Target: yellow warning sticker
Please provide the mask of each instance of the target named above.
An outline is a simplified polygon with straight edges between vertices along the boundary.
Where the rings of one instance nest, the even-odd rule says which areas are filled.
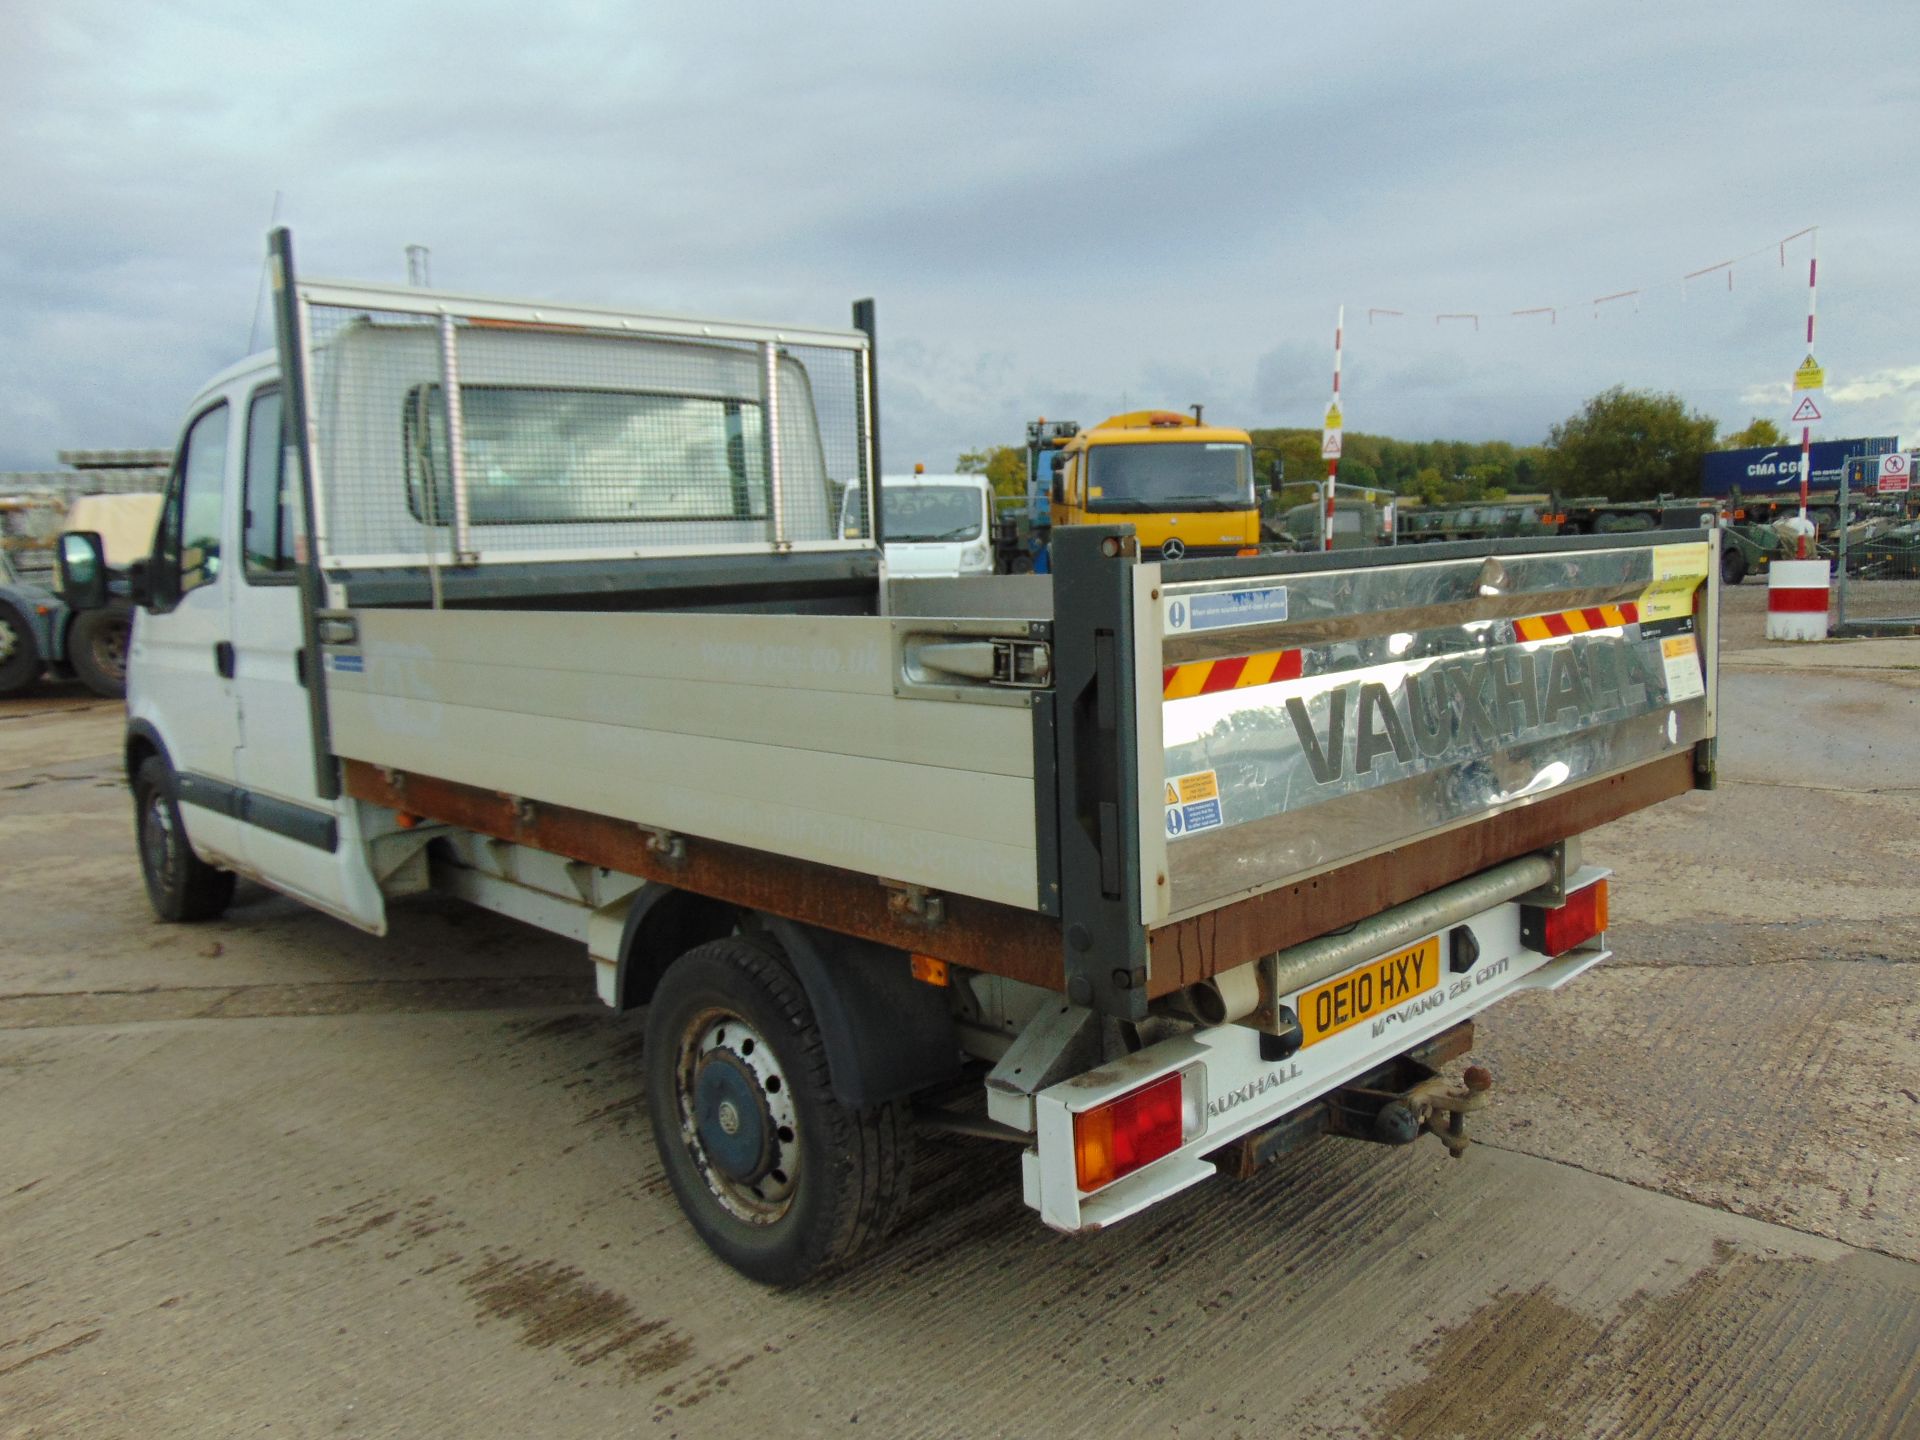
[[[1325,413],[1323,429],[1336,430],[1343,428],[1343,414],[1339,405],[1335,402],[1330,404]]]
[[[1652,555],[1652,581],[1639,599],[1639,619],[1644,623],[1684,616],[1691,613],[1694,592],[1706,578],[1711,552],[1710,546],[1705,543],[1657,547]]]
[[[1793,378],[1793,388],[1797,391],[1807,391],[1823,389],[1824,383],[1824,371],[1813,355],[1809,354],[1796,369]]]
[[[1691,576],[1697,579],[1704,579],[1707,573],[1710,559],[1710,544],[1660,545],[1654,549],[1652,575],[1655,580],[1676,576]]]
[[[1669,703],[1675,703],[1704,695],[1704,681],[1697,657],[1695,638],[1692,634],[1671,636],[1662,641],[1662,653]]]
[[[1165,784],[1166,814],[1166,835],[1170,842],[1195,832],[1224,826],[1224,818],[1216,772],[1209,770],[1171,778]]]
[[[1180,803],[1185,804],[1218,798],[1219,792],[1216,771],[1208,770],[1178,777],[1167,785],[1169,792],[1177,792],[1177,799],[1169,799],[1168,803]]]

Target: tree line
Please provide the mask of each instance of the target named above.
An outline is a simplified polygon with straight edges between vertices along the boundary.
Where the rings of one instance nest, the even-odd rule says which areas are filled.
[[[1337,478],[1344,484],[1388,491],[1434,504],[1500,499],[1510,494],[1547,492],[1622,500],[1650,499],[1663,494],[1690,496],[1699,491],[1702,458],[1709,450],[1778,445],[1786,441],[1779,425],[1763,416],[1721,438],[1714,418],[1689,409],[1679,395],[1615,386],[1587,400],[1579,411],[1551,427],[1545,445],[1515,445],[1504,441],[1408,440],[1356,431],[1346,431]],[[1281,504],[1307,499],[1326,472],[1319,428],[1264,427],[1250,430],[1262,482],[1273,484]],[[1025,452],[1020,446],[994,446],[960,455],[958,470],[988,475],[997,493],[1019,496],[1024,490]]]

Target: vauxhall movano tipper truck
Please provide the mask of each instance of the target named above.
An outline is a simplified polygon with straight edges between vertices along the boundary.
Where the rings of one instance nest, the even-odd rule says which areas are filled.
[[[125,755],[148,894],[165,920],[214,921],[244,875],[378,935],[406,896],[436,890],[583,941],[608,1006],[641,1012],[652,1133],[679,1203],[711,1248],[750,1277],[786,1285],[852,1258],[899,1214],[917,1130],[992,1137],[1017,1152],[1025,1200],[1051,1227],[1088,1232],[1328,1134],[1400,1143],[1431,1133],[1457,1154],[1488,1075],[1449,1078],[1482,1009],[1521,990],[1556,989],[1606,956],[1607,884],[1578,837],[1629,812],[1713,783],[1717,538],[1675,531],[1164,563],[1123,524],[1057,528],[1053,574],[882,583],[883,534],[844,536],[838,496],[879,476],[871,307],[847,330],[743,325],[296,278],[285,232],[271,248],[279,347],[214,377],[189,408],[154,553],[138,574]],[[85,603],[98,561],[85,534],[64,542],[67,591]]]

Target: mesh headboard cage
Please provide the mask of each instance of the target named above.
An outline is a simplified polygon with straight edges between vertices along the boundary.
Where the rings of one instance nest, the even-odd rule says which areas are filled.
[[[298,285],[319,551],[324,570],[871,548],[871,353],[863,332],[779,329],[464,297],[413,289],[314,281]]]

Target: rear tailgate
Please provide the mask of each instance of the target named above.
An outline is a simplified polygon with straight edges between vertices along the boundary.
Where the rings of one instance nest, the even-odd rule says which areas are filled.
[[[1139,722],[1140,845],[1143,923],[1160,926],[1478,821],[1691,748],[1715,734],[1713,634],[1718,567],[1712,538],[1654,535],[1434,547],[1172,567],[1141,565],[1136,578],[1136,656],[1144,712],[1157,665],[1161,703]]]

